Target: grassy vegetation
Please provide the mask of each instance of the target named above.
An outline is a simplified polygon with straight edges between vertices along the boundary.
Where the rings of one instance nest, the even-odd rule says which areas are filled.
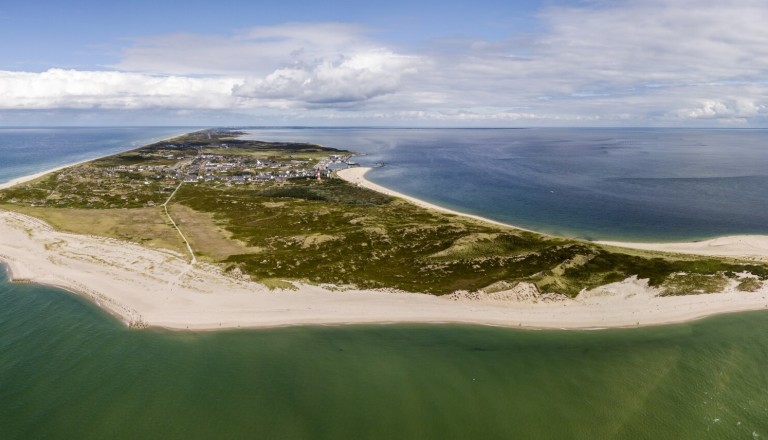
[[[672,274],[661,284],[664,288],[664,295],[672,296],[675,295],[684,295],[692,292],[697,293],[714,293],[722,291],[728,285],[728,278],[722,273],[718,272],[713,274],[687,273]]]
[[[454,216],[429,211],[340,181],[318,182],[301,181],[267,189],[231,188],[223,189],[200,186],[184,186],[174,200],[197,211],[211,213],[219,226],[231,232],[233,238],[259,250],[255,253],[244,252],[220,260],[231,270],[236,269],[259,279],[287,279],[371,288],[392,287],[404,290],[443,294],[459,290],[477,290],[500,281],[512,283],[527,281],[536,284],[540,290],[575,295],[583,288],[591,288],[637,275],[674,294],[692,293],[703,289],[699,278],[672,277],[681,272],[705,275],[746,271],[768,278],[768,270],[761,265],[713,259],[645,257],[609,251],[591,243],[548,237],[532,233],[501,228]]]
[[[490,225],[461,217],[425,210],[409,203],[334,179],[295,178],[238,185],[213,182],[183,184],[168,208],[201,260],[220,264],[237,276],[247,275],[272,287],[290,287],[286,280],[367,288],[391,288],[442,295],[459,290],[473,291],[494,286],[512,286],[521,281],[534,283],[542,292],[555,292],[573,296],[581,291],[637,275],[670,295],[720,291],[732,279],[738,280],[740,290],[755,291],[768,276],[768,267],[761,264],[722,259],[674,256],[644,251],[624,251],[581,241],[557,238]],[[166,177],[174,170],[187,170],[194,157],[213,151],[224,157],[254,156],[306,161],[299,166],[310,166],[333,150],[309,144],[279,144],[236,140],[230,132],[206,131],[74,167],[0,193],[4,207],[42,218],[61,230],[121,238],[184,252],[183,244],[159,208],[142,207],[150,201],[162,203],[178,183]],[[110,170],[122,164],[138,165],[129,171]],[[740,278],[735,274],[747,271],[758,278]],[[139,170],[139,164],[170,171]]]
[[[231,256],[246,253],[257,253],[261,250],[256,247],[250,247],[238,240],[232,238],[232,234],[215,221],[214,216],[210,213],[200,212],[180,204],[173,204],[168,210],[179,227],[183,230],[192,247],[196,250],[196,256],[200,261],[215,262],[221,261]]]
[[[109,210],[35,207],[8,205],[0,205],[0,209],[5,209],[40,218],[59,230],[72,233],[96,235],[136,242],[149,247],[172,250],[182,253],[186,253],[186,249],[181,239],[164,214],[162,208],[115,209]]]
[[[742,278],[737,287],[738,290],[746,292],[754,292],[758,290],[762,287],[763,283],[760,279],[754,278],[749,277],[749,278]]]
[[[0,203],[16,206],[97,209],[141,208],[163,203],[179,183],[193,173],[198,177],[201,169],[192,163],[202,155],[211,155],[226,160],[243,160],[244,155],[248,157],[247,161],[261,160],[269,164],[268,171],[274,174],[288,169],[301,170],[310,170],[322,159],[332,154],[346,153],[341,150],[303,143],[274,143],[238,140],[232,137],[239,132],[215,130],[204,130],[146,146],[134,150],[103,158],[46,175],[38,179],[0,192]],[[251,176],[262,170],[255,170],[243,165],[234,171],[216,171],[217,176],[229,176],[237,174]]]

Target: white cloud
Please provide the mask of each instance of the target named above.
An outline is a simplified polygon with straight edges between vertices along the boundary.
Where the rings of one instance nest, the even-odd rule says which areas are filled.
[[[73,70],[52,69],[41,73],[0,71],[0,109],[24,109],[83,108],[131,109],[156,107],[175,108],[226,108],[232,105],[231,90],[237,81],[224,78],[196,78],[173,76],[155,76],[143,74],[118,72],[78,71]]]
[[[554,7],[541,11],[541,33],[520,36],[511,28],[509,40],[447,39],[421,43],[417,49],[406,49],[375,40],[360,26],[334,23],[308,24],[297,23],[248,29],[234,34],[204,35],[169,35],[143,38],[124,51],[123,58],[110,72],[49,71],[40,73],[0,72],[0,109],[111,108],[228,109],[249,112],[266,109],[289,118],[341,118],[408,121],[425,120],[497,124],[610,124],[646,125],[726,122],[768,126],[768,5],[762,0],[627,0],[608,2],[585,2],[579,7]]]
[[[726,121],[740,121],[745,124],[749,119],[758,116],[768,114],[768,108],[766,105],[757,103],[748,99],[728,100],[713,99],[701,101],[697,107],[688,109],[679,110],[674,114],[681,119],[722,119]]]
[[[235,96],[268,99],[275,99],[304,102],[310,104],[338,104],[365,101],[378,96],[396,92],[400,88],[402,76],[416,73],[417,60],[413,57],[396,54],[386,50],[375,50],[364,53],[359,53],[334,60],[322,59],[312,66],[300,65],[276,70],[263,78],[249,78],[234,90]]]
[[[135,71],[182,75],[208,75],[215,74],[249,76],[264,76],[279,68],[302,64],[315,64],[320,60],[337,58],[345,54],[365,52],[381,46],[366,39],[363,28],[355,25],[335,23],[290,23],[285,25],[257,27],[232,34],[175,34],[141,38],[123,52],[123,58],[114,68],[123,71]]]

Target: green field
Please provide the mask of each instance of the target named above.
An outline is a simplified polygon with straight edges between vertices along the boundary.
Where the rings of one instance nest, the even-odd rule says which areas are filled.
[[[233,139],[237,133],[210,129],[60,171],[32,182],[0,192],[0,206],[44,219],[60,230],[114,237],[185,253],[185,247],[160,206],[183,180],[198,179],[183,183],[168,205],[168,211],[188,238],[197,258],[273,286],[288,286],[285,280],[342,287],[389,288],[440,295],[457,291],[500,290],[524,281],[535,284],[540,291],[575,296],[582,290],[637,276],[662,289],[667,296],[721,291],[733,279],[743,291],[756,291],[768,276],[768,267],[755,262],[673,255],[606,248],[589,242],[547,236],[498,226],[430,210],[331,178],[315,179],[313,170],[329,156],[349,153],[309,144],[268,143]],[[751,279],[738,274],[751,273]]]

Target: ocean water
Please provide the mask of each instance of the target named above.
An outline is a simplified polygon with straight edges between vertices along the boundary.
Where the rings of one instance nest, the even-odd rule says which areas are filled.
[[[206,332],[176,332],[160,330],[129,330],[82,298],[55,288],[0,282],[0,439],[262,438],[267,439],[490,439],[535,438],[602,439],[686,439],[763,438],[768,433],[768,316],[764,311],[721,316],[686,324],[651,328],[591,331],[533,331],[457,325],[398,325],[282,328],[265,330]]]
[[[579,238],[646,241],[695,240],[725,235],[768,234],[768,130],[538,128],[534,129],[251,129],[249,137],[267,140],[292,140],[314,142],[365,153],[359,160],[362,165],[386,164],[368,174],[370,180],[404,193],[442,205],[537,231]]]
[[[107,128],[85,127],[55,128],[0,128],[0,183],[6,182],[15,178],[37,173],[60,166],[132,149],[145,144],[195,130],[188,127],[113,127]]]

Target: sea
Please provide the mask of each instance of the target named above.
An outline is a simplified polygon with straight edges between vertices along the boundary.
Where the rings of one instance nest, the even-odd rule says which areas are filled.
[[[628,241],[691,241],[727,235],[768,233],[768,130],[580,128],[480,129],[394,129],[273,128],[248,130],[248,138],[267,140],[299,140],[362,153],[356,160],[362,165],[377,167],[367,175],[370,180],[403,193],[450,208],[544,233],[577,238]]]
[[[763,438],[768,434],[768,311],[722,315],[682,324],[638,328],[583,331],[532,330],[460,325],[396,325],[299,326],[272,329],[196,332],[155,329],[131,330],[81,296],[48,286],[8,283],[4,268],[0,267],[0,439],[207,438],[317,439],[508,439],[513,438],[626,439]],[[371,180],[451,207],[522,225],[538,230],[582,237],[661,240],[738,233],[766,233],[765,227],[721,212],[738,206],[752,220],[765,216],[764,200],[756,196],[764,189],[767,132],[756,130],[536,129],[518,130],[297,129],[249,129],[250,135],[267,140],[309,141],[366,153],[356,159],[362,164],[384,165],[370,173]],[[6,180],[55,166],[107,154],[187,130],[171,128],[93,129],[0,129],[0,175]],[[563,214],[568,222],[536,225],[533,209],[558,199],[535,200],[565,191],[598,211],[607,212],[596,199],[605,193],[613,204],[646,191],[648,186],[662,198],[686,194],[670,217],[649,213],[637,216],[679,219],[638,233],[607,221],[599,227]],[[705,222],[691,224],[689,233],[674,224],[695,212],[715,213],[715,226],[708,230]],[[709,207],[690,201],[708,190]],[[520,176],[520,187],[504,198],[504,188],[515,186],[514,176]],[[638,204],[620,209],[640,211],[647,201],[638,195]],[[494,182],[483,192],[476,182]]]

